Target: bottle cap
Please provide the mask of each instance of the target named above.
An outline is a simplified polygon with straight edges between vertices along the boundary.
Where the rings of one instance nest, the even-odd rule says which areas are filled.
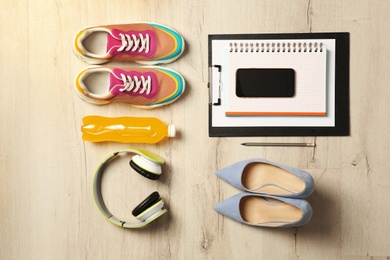
[[[176,135],[176,131],[175,126],[170,124],[169,126],[168,124],[168,137],[175,137]]]

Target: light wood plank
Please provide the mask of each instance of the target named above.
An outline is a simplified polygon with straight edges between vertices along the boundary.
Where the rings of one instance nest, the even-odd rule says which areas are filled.
[[[30,204],[30,198],[31,188],[30,184],[31,178],[29,170],[30,147],[29,140],[30,136],[29,132],[30,116],[28,112],[29,100],[31,93],[28,82],[29,70],[28,63],[29,55],[28,48],[29,40],[27,32],[27,1],[16,1],[12,2],[6,1],[2,5],[0,20],[1,25],[0,30],[2,37],[0,44],[0,57],[1,67],[0,74],[2,85],[0,93],[0,117],[2,121],[0,125],[0,139],[1,143],[0,154],[0,235],[1,239],[0,254],[0,259],[22,259],[28,257],[31,246],[31,235],[30,214],[33,209]]]

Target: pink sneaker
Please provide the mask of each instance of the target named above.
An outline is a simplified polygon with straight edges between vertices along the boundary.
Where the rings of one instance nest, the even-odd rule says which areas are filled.
[[[102,105],[114,102],[126,103],[138,108],[149,109],[158,107],[172,103],[181,96],[185,88],[185,82],[182,76],[176,72],[170,69],[154,66],[149,67],[131,68],[122,69],[107,67],[94,67],[88,68],[80,72],[76,78],[75,87],[76,93],[84,100],[90,103],[98,105]]]
[[[137,23],[133,24],[112,25],[91,27],[82,30],[77,33],[74,39],[73,50],[76,55],[82,60],[90,64],[101,64],[110,61],[133,61],[147,65],[152,65],[160,63],[168,63],[178,58],[184,52],[184,40],[179,34],[172,29],[162,25],[154,23]]]

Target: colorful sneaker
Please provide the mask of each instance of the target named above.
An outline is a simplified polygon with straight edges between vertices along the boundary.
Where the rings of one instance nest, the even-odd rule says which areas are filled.
[[[102,105],[114,102],[126,103],[138,108],[145,109],[151,109],[172,103],[181,96],[185,88],[185,82],[182,76],[176,72],[170,69],[154,66],[149,67],[129,68],[124,69],[107,67],[94,67],[88,68],[80,72],[76,78],[75,87],[76,93],[84,100],[90,103],[98,105]]]
[[[168,63],[174,61],[183,53],[185,44],[183,38],[176,32],[172,29],[162,25],[154,23],[136,23],[132,24],[112,25],[91,27],[82,30],[77,33],[74,39],[73,48],[74,53],[82,60],[90,64],[101,64],[110,61],[134,61],[146,65],[154,65],[160,63]]]

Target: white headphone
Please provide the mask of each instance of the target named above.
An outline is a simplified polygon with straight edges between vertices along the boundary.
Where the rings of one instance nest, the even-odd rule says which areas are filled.
[[[125,228],[141,228],[158,218],[168,211],[164,208],[164,202],[157,191],[154,192],[150,195],[136,207],[133,209],[132,214],[141,222],[137,223],[132,223],[125,221],[123,221],[113,215],[107,208],[102,197],[101,186],[101,181],[104,170],[111,160],[117,156],[124,153],[132,153],[136,154],[130,161],[130,166],[137,172],[149,179],[156,180],[159,178],[162,172],[161,166],[164,164],[164,160],[156,154],[140,149],[125,149],[108,155],[99,165],[96,170],[93,182],[93,193],[96,204],[98,208],[108,221],[115,225]]]

